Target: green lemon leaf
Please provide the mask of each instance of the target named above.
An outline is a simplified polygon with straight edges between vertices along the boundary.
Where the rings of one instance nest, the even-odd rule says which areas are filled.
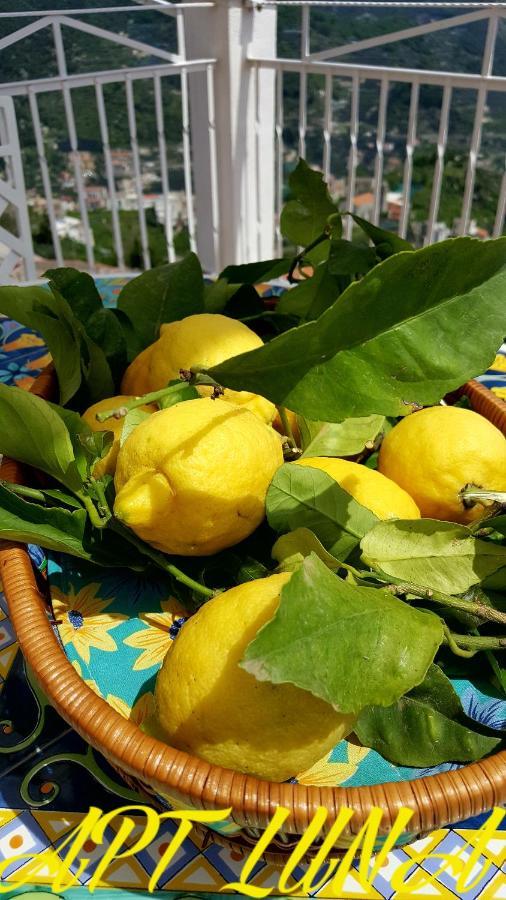
[[[60,294],[66,300],[75,316],[85,325],[90,317],[96,312],[102,309],[102,300],[92,276],[87,273],[68,267],[62,267],[47,270],[44,275]]]
[[[506,667],[502,658],[502,662],[500,662],[495,653],[491,651],[484,651],[495,677],[495,682],[505,696],[506,694]]]
[[[45,507],[27,501],[0,484],[0,538],[28,543],[34,543],[46,549],[64,552],[85,559],[91,559],[90,553],[85,550],[83,544],[87,515],[83,508],[71,510],[55,507]]]
[[[127,315],[142,343],[143,348],[154,342],[159,336],[160,326],[193,314],[204,312],[204,282],[200,263],[195,253],[189,253],[182,260],[156,267],[143,273],[126,284],[120,293],[118,300],[118,309]]]
[[[414,247],[410,243],[393,232],[387,231],[376,226],[364,219],[354,214],[351,214],[354,221],[374,244],[380,258],[385,258],[395,253],[406,251],[413,251]]]
[[[80,340],[73,326],[73,319],[71,311],[63,299],[53,295],[46,288],[33,286],[27,287],[8,287],[0,287],[0,312],[19,323],[40,333],[42,336],[53,359],[58,378],[61,403],[65,404],[73,397],[81,385]]]
[[[277,307],[277,312],[284,315],[295,316],[304,321],[310,321],[316,319],[327,309],[331,306],[350,282],[349,278],[335,275],[330,272],[327,264],[323,263],[317,267],[313,276],[303,281],[295,287],[282,295]]]
[[[487,368],[504,336],[504,292],[506,288],[506,238],[484,241],[467,238],[457,238],[408,253],[400,253],[390,257],[345,290],[335,303],[317,320],[289,330],[262,347],[229,359],[208,371],[217,382],[232,389],[252,391],[307,417],[328,422],[375,414],[394,416],[403,414],[411,404],[429,405]],[[462,353],[462,334],[473,335]]]
[[[380,522],[365,535],[361,542],[362,558],[366,564],[386,575],[450,594],[460,594],[506,565],[506,547],[493,543],[474,538],[466,526],[428,519],[406,521],[398,520]]]
[[[142,350],[144,345],[127,315],[123,311],[115,308],[109,310],[114,317],[119,321],[125,342],[127,358],[127,363],[131,363]]]
[[[0,421],[9,425],[0,429],[0,453],[20,462],[37,468],[58,480],[71,490],[79,490],[83,484],[76,465],[74,451],[68,430],[65,424],[49,403],[33,394],[16,387],[0,383]]]
[[[362,506],[325,472],[308,466],[301,466],[288,463],[280,467],[275,474],[268,490],[266,501],[267,518],[270,526],[277,532],[288,532],[301,527],[310,528],[330,553],[341,560],[345,559],[372,527],[378,522],[378,518],[369,510]]]
[[[367,447],[372,448],[385,427],[386,421],[384,416],[372,415],[367,417],[351,418],[339,423],[314,422],[303,417],[297,417],[303,451],[303,457],[316,457],[320,456],[337,457],[350,457],[359,454]]]
[[[280,227],[282,235],[296,245],[307,246],[324,231],[329,215],[336,214],[336,207],[329,195],[322,173],[309,167],[305,160],[300,159],[295,170],[289,175],[289,186],[294,199],[287,202],[282,209],[280,220]],[[328,253],[327,241],[310,254],[312,260],[325,258]]]
[[[96,461],[107,453],[114,438],[113,433],[108,431],[94,432],[78,413],[47,401],[47,404],[62,420],[67,429],[72,446],[77,469],[83,481],[91,474]]]
[[[213,313],[222,313],[227,304],[237,292],[240,286],[238,283],[229,283],[225,280],[221,278],[211,284],[204,284],[204,304],[206,312]]]
[[[289,570],[299,565],[310,553],[315,553],[331,571],[337,571],[341,564],[333,555],[329,553],[311,530],[304,527],[300,527],[289,533],[281,536],[275,543],[272,549],[272,558],[278,562],[278,569]]]
[[[274,618],[263,627],[248,647],[240,665],[259,680],[277,683],[290,682],[325,700],[341,712],[355,714],[370,705],[389,706],[423,680],[443,637],[442,623],[437,616],[411,607],[382,590],[349,584],[334,575],[316,555],[311,554],[282,589],[279,607]]]
[[[491,529],[506,537],[506,515],[504,514],[495,516],[482,520],[475,521],[470,527],[470,530],[474,533],[479,532],[485,529]]]
[[[464,715],[460,701],[449,680],[437,665],[432,665],[422,683],[390,707],[371,706],[362,711],[355,727],[355,733],[364,746],[373,748],[386,759],[397,765],[421,767],[431,767],[446,762],[470,762],[480,759],[497,747],[502,739],[482,735]]]
[[[111,371],[114,380],[115,390],[120,386],[121,378],[127,365],[127,339],[124,333],[121,320],[116,316],[113,310],[101,308],[93,313],[86,322],[85,329],[88,336],[103,352]]]
[[[226,267],[219,275],[219,279],[235,285],[244,284],[256,284],[260,282],[267,281],[284,275],[288,272],[291,262],[291,258],[276,258],[267,260],[239,265],[231,265]]]
[[[373,249],[366,246],[358,245],[343,239],[333,239],[330,244],[328,260],[328,268],[330,273],[334,275],[346,275],[363,274],[373,267],[377,261],[376,254]]]
[[[149,417],[151,414],[139,407],[129,411],[125,417],[120,437],[120,447],[122,447],[127,439],[135,428]]]

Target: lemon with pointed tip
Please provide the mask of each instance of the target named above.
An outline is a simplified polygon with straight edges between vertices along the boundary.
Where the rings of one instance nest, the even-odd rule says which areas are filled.
[[[486,511],[484,506],[463,501],[459,493],[468,485],[479,489],[506,492],[506,438],[491,422],[472,410],[448,406],[436,406],[424,409],[400,421],[385,437],[381,447],[378,463],[380,471],[408,492],[420,508],[422,516],[465,524],[483,517]]]
[[[125,418],[109,418],[103,422],[97,421],[96,414],[122,407],[125,403],[134,399],[132,396],[118,395],[97,402],[88,408],[81,416],[93,432],[102,432],[111,431],[114,435],[114,439],[107,454],[95,464],[93,471],[94,476],[98,478],[106,474],[114,475],[120,443],[121,434]],[[140,407],[144,411],[150,413],[156,411],[158,407],[154,404],[147,404]]]
[[[166,657],[158,675],[155,689],[156,719],[163,736],[172,746],[203,758],[208,762],[264,779],[281,782],[303,771],[323,757],[353,729],[355,717],[338,713],[330,704],[289,683],[276,684],[258,680],[238,665],[245,650],[260,628],[273,617],[279,603],[280,591],[291,575],[278,574],[241,584],[212,599],[185,623]]]
[[[163,388],[170,381],[180,378],[180,370],[188,370],[194,367],[210,368],[232,357],[263,346],[263,342],[253,331],[240,321],[220,314],[201,313],[189,316],[181,320],[161,325],[159,339],[139,354],[126,371],[122,383],[122,390],[126,393],[134,393],[140,395]],[[225,389],[224,399],[249,408],[268,423],[272,423],[276,410],[274,404],[262,397],[250,392]],[[198,389],[201,396],[208,396],[213,388],[201,385]]]
[[[411,519],[420,518],[420,511],[411,496],[397,484],[379,472],[357,463],[339,458],[323,457],[314,457],[297,460],[296,464],[316,468],[325,472],[362,505],[370,510],[380,519],[398,518],[405,519]]]
[[[115,475],[116,498],[114,514],[140,537],[162,551],[183,555],[209,555],[239,542],[253,532],[264,518],[267,489],[275,471],[284,462],[280,436],[248,409],[221,399],[200,398],[180,403],[155,413],[136,427],[120,448]]]

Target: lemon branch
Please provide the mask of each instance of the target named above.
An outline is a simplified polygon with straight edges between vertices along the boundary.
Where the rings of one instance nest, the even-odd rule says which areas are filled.
[[[439,591],[425,588],[408,582],[397,582],[393,584],[389,584],[387,589],[394,595],[403,595],[408,594],[417,598],[438,604],[453,609],[470,614],[482,620],[499,624],[506,625],[506,614],[478,600],[469,600],[459,597],[455,597]]]
[[[158,567],[169,574],[176,580],[196,592],[209,599],[219,592],[206,587],[186,574],[176,566],[169,562],[163,554],[157,551],[144,541],[140,541],[117,519],[113,517],[109,523],[111,528],[132,544],[146,556],[152,560]]]
[[[16,494],[28,500],[32,500],[36,502],[46,503],[47,501],[46,497],[43,491],[28,487],[1,479],[0,482],[1,485]]]
[[[110,418],[120,419],[127,415],[128,412],[147,404],[153,403],[181,389],[181,382],[176,383],[149,393],[126,402],[120,407],[103,411],[96,414],[97,421],[101,423]]]
[[[457,655],[470,656],[482,650],[504,650],[506,647],[506,636],[487,636],[463,635],[452,632],[447,628],[445,628],[445,642]]]
[[[278,413],[283,427],[283,432],[287,439],[289,445],[291,449],[297,449],[297,446],[290,423],[287,414],[285,406],[277,406]]]
[[[440,591],[422,587],[406,581],[396,580],[392,584],[392,576],[383,576],[373,572],[361,571],[346,563],[339,562],[339,567],[347,571],[359,580],[373,580],[382,584],[384,588],[395,596],[409,595],[413,598],[423,600],[467,613],[483,621],[487,621],[497,624],[506,625],[506,614],[478,600],[469,600],[459,597],[452,596]]]
[[[468,485],[460,491],[459,496],[465,507],[471,507],[478,503],[485,507],[489,507],[493,505],[506,506],[506,492],[494,491],[476,488],[472,485]]]

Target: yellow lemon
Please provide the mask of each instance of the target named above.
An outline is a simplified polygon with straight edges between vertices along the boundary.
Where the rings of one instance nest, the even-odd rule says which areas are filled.
[[[202,398],[179,403],[152,415],[133,430],[119,451],[115,477],[116,495],[114,514],[143,539],[164,552],[185,555],[208,555],[237,543],[252,533],[264,518],[266,492],[274,473],[283,461],[281,442],[277,434],[249,410],[221,399]]]
[[[114,440],[107,454],[95,464],[93,473],[96,478],[106,474],[114,475],[119,448],[121,433],[124,422],[124,418],[117,419],[113,417],[103,422],[97,422],[96,414],[120,407],[128,401],[133,400],[132,396],[118,395],[100,401],[92,405],[80,416],[88,425],[92,431],[99,432],[111,431],[114,435]],[[147,412],[153,412],[158,408],[153,403],[140,407]]]
[[[355,717],[338,713],[326,702],[289,683],[279,684],[260,681],[238,666],[247,646],[262,626],[274,616],[282,588],[289,578],[289,574],[279,574],[241,584],[210,600],[184,625],[166,658],[157,678],[155,692],[156,718],[163,735],[172,746],[201,757],[211,763],[273,781],[283,781],[310,767],[352,730]]]
[[[393,481],[378,472],[360,464],[339,458],[322,457],[297,459],[296,464],[308,466],[322,470],[337,482],[363,506],[369,509],[380,519],[396,518],[409,519],[420,518],[420,512],[416,504],[410,495]]]
[[[398,423],[386,436],[382,444],[379,457],[379,470],[409,492],[420,509],[422,516],[465,524],[482,517],[486,510],[479,504],[466,506],[459,496],[461,490],[468,485],[495,491],[506,491],[506,439],[495,426],[479,414],[467,409],[445,406],[435,406],[417,412]]]
[[[209,368],[235,356],[262,346],[263,342],[252,330],[239,321],[220,314],[204,314],[191,315],[179,321],[161,325],[159,339],[140,354],[127,369],[122,382],[122,390],[140,395],[163,388],[169,381],[180,378],[180,369],[188,370],[197,366]],[[275,406],[264,398],[246,391],[238,392],[226,389],[224,399],[249,408],[267,422],[272,422],[276,411]],[[202,396],[208,396],[213,388],[198,387]]]

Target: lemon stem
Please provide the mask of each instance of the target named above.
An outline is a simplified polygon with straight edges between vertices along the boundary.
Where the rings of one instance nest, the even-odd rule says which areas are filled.
[[[108,518],[102,518],[96,508],[90,496],[88,496],[84,491],[80,490],[73,493],[81,500],[87,512],[93,526],[98,529],[103,529],[107,524]]]
[[[329,234],[326,230],[315,239],[307,246],[293,259],[287,274],[287,279],[289,283],[296,283],[299,281],[294,276],[294,272],[307,254],[323,242],[329,239]]]
[[[398,580],[393,584],[390,577],[382,576],[372,572],[361,571],[346,563],[339,561],[339,567],[344,569],[360,580],[374,580],[383,582],[386,589],[395,596],[408,594],[416,598],[448,607],[471,615],[484,621],[489,621],[497,624],[506,625],[506,614],[478,600],[474,601],[452,596],[437,590],[421,587],[415,584]]]
[[[90,480],[90,484],[97,498],[99,513],[102,515],[106,522],[111,518],[111,511],[105,495],[104,487],[100,480],[97,480],[91,476]]]
[[[459,646],[455,639],[458,635],[454,635],[446,625],[443,625],[444,631],[444,642],[456,656],[464,658],[471,658],[476,654],[477,650],[465,649]]]
[[[286,408],[282,406],[277,406],[278,413],[282,424],[284,434],[287,438],[289,446],[293,449],[297,449],[297,446],[289,420],[287,415]]]
[[[0,480],[1,485],[14,493],[26,499],[44,503],[46,502],[46,498],[43,492],[39,490],[3,480]]]
[[[499,504],[502,506],[506,506],[506,492],[491,491],[475,488],[471,486],[462,489],[459,494],[459,497],[464,503],[472,506],[474,503],[478,503],[486,507],[492,504]]]
[[[114,418],[118,419],[126,416],[128,412],[147,404],[153,403],[173,392],[180,390],[182,382],[177,383],[149,393],[126,402],[120,407],[113,409],[106,410],[96,414],[97,421],[101,423],[110,418]]]
[[[409,594],[421,599],[464,612],[468,613],[484,621],[489,621],[498,624],[506,625],[506,614],[478,600],[467,600],[463,598],[451,596],[440,591],[424,588],[408,582],[398,582],[388,585],[389,591],[395,595],[404,594]]]
[[[168,562],[163,554],[150,547],[150,545],[133,537],[128,528],[124,527],[120,521],[113,517],[110,524],[114,531],[118,533],[154,562],[157,566],[169,574],[176,580],[196,592],[209,599],[219,592],[206,587],[193,579],[173,564]]]
[[[506,647],[506,636],[481,636],[456,634],[445,627],[445,641],[455,653],[454,647],[458,649],[457,655],[472,655],[481,650],[504,650]]]

